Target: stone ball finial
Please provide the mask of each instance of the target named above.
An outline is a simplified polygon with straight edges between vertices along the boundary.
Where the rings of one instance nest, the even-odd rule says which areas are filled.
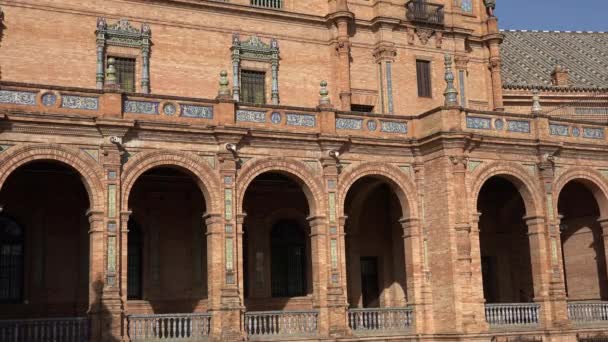
[[[322,105],[326,105],[330,104],[329,92],[327,88],[328,82],[324,80],[320,82],[320,92],[319,90],[320,98],[319,103]]]
[[[107,61],[106,76],[106,85],[116,85],[117,83],[116,71],[115,66],[115,60],[113,57],[109,57]]]
[[[542,107],[540,103],[540,93],[538,89],[534,89],[532,92],[533,96],[532,111],[532,113],[537,114],[542,112]]]
[[[219,97],[230,97],[230,93],[228,77],[228,73],[226,70],[222,70],[220,73],[219,88],[218,93]]]

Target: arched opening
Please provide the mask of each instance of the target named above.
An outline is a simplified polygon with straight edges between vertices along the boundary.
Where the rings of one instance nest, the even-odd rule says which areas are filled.
[[[312,266],[310,238],[310,227],[307,221],[309,214],[309,205],[301,185],[285,174],[274,172],[267,172],[256,177],[250,184],[245,193],[243,201],[243,211],[247,213],[243,226],[244,234],[243,246],[244,250],[243,263],[245,295],[245,303],[248,311],[282,310],[312,310]]]
[[[558,202],[558,211],[562,217],[560,225],[562,251],[567,295],[569,300],[578,301],[587,301],[608,300],[608,278],[607,273],[604,242],[602,228],[597,220],[600,216],[600,209],[597,201],[590,189],[583,183],[578,181],[571,181],[564,186],[559,195]]]
[[[128,204],[132,212],[128,225],[128,245],[127,286],[129,313],[134,314],[190,313],[206,311],[207,285],[207,264],[206,227],[203,220],[206,204],[200,188],[192,175],[176,167],[155,167],[142,174],[135,182],[130,192]]]
[[[481,189],[478,197],[477,206],[478,211],[481,215],[479,221],[483,290],[486,303],[528,303],[533,302],[534,294],[532,266],[528,235],[528,229],[524,218],[526,214],[526,207],[519,191],[510,180],[499,176],[495,176],[486,181]]]
[[[403,229],[400,220],[403,216],[402,207],[398,198],[391,185],[382,179],[368,176],[356,181],[348,191],[345,200],[345,213],[347,217],[345,228],[346,236],[346,257],[348,292],[348,301],[351,308],[404,307],[407,303],[405,259],[403,237]]]
[[[90,206],[88,193],[78,172],[68,165],[53,161],[34,161],[26,164],[16,169],[7,179],[0,193],[0,202],[2,209],[0,216],[0,318],[19,318],[77,317],[86,315],[89,303],[89,223],[86,213]]]

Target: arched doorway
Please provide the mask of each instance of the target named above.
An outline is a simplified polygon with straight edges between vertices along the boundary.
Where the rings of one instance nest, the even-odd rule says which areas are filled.
[[[608,301],[608,279],[605,254],[605,248],[602,228],[598,221],[600,214],[599,204],[589,186],[583,182],[574,180],[566,184],[560,192],[558,200],[558,211],[561,216],[560,228],[565,279],[567,296],[570,301]]]
[[[177,167],[162,166],[150,169],[137,178],[129,194],[128,203],[132,212],[129,218],[127,280],[128,308],[130,314],[194,313],[207,311],[207,259],[206,228],[203,220],[206,204],[199,185],[191,174]]]
[[[477,209],[480,214],[479,223],[483,288],[484,296],[487,304],[500,303],[533,303],[534,295],[532,265],[528,232],[528,228],[524,219],[526,215],[526,207],[523,199],[518,189],[509,179],[499,176],[494,176],[486,181],[480,191],[477,202]]]
[[[1,253],[0,260],[0,318],[85,317],[89,306],[89,221],[86,213],[90,207],[89,196],[79,173],[70,166],[56,161],[39,160],[22,165],[9,175],[0,192],[0,202],[2,209],[0,216]]]
[[[312,310],[312,269],[310,235],[310,227],[307,220],[309,216],[309,205],[301,184],[288,175],[276,172],[267,172],[259,175],[249,184],[243,199],[243,211],[246,215],[243,225],[244,236],[243,245],[243,260],[245,299],[245,305],[248,311],[288,310]]]
[[[346,258],[348,293],[348,301],[351,308],[373,308],[404,307],[407,303],[405,255],[403,240],[403,228],[399,220],[403,217],[402,208],[398,198],[391,185],[382,179],[370,176],[366,176],[356,181],[350,188],[346,196],[344,210],[347,217],[345,226],[346,240]]]

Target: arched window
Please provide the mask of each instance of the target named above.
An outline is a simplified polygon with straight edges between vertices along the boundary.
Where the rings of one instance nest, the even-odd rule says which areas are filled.
[[[142,231],[135,221],[131,219],[128,223],[128,246],[127,291],[127,298],[132,300],[143,299],[143,283],[142,279],[143,261],[143,240]]]
[[[4,217],[0,217],[0,303],[11,303],[20,302],[22,298],[23,292],[24,243],[23,232],[22,228],[13,221]]]
[[[293,297],[306,295],[306,245],[305,234],[297,223],[292,221],[281,221],[273,226],[271,234],[271,284],[273,297]]]

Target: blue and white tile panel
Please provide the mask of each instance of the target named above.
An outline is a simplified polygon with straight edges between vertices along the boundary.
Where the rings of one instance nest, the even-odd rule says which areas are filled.
[[[578,138],[582,136],[582,138],[604,140],[605,138],[605,129],[600,127],[588,127],[582,126],[582,127],[565,124],[550,123],[549,127],[550,135],[556,136],[567,137],[573,137]]]
[[[531,133],[531,122],[527,120],[522,120],[495,118],[486,117],[478,116],[466,116],[466,127],[470,129],[487,130],[495,130],[500,131],[505,130],[509,132],[522,133]]]

